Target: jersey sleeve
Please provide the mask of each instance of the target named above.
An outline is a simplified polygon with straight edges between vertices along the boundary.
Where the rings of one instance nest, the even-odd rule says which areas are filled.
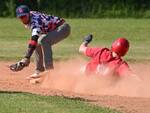
[[[35,28],[33,29],[32,30],[32,36],[36,36],[34,35],[39,36],[41,33],[41,29],[39,28]]]
[[[117,74],[120,76],[128,76],[129,74],[130,72],[131,74],[131,71],[127,63],[125,62],[124,62],[118,67],[117,72]]]
[[[40,35],[42,30],[41,29],[42,21],[40,19],[36,18],[37,19],[32,20],[31,24],[31,28],[32,36],[36,36],[34,35],[39,36]]]
[[[99,52],[103,49],[99,48],[93,48],[87,47],[86,52],[85,50],[85,55],[89,57],[94,57],[97,53],[98,52]]]

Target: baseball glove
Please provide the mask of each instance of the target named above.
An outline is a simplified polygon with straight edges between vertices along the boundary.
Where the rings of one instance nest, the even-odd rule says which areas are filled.
[[[30,60],[26,58],[23,58],[22,60],[16,63],[9,66],[10,70],[15,71],[13,72],[22,71],[20,70],[24,69],[24,67],[28,66],[30,62]]]

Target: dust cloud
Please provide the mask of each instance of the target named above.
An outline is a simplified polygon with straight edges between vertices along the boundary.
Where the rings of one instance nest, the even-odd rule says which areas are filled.
[[[113,77],[115,76],[109,77],[103,77],[98,75],[94,75],[88,76],[81,73],[80,69],[86,62],[85,60],[78,58],[79,59],[74,59],[62,62],[57,62],[54,70],[49,73],[45,78],[42,84],[41,83],[41,87],[48,89],[56,89],[64,91],[74,92],[79,94],[96,95],[115,95],[133,97],[150,97],[150,72],[149,63],[139,63],[129,64],[134,73],[142,80],[137,80],[137,79],[133,77],[119,78]]]

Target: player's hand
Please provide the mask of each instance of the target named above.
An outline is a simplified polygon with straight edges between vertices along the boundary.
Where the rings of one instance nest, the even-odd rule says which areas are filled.
[[[85,45],[89,44],[92,40],[93,39],[93,35],[92,34],[88,34],[90,35],[85,36],[83,42],[84,40]]]
[[[10,70],[14,71],[15,72],[23,70],[22,69],[30,64],[30,59],[26,58],[23,58],[22,60],[16,63],[9,66]]]

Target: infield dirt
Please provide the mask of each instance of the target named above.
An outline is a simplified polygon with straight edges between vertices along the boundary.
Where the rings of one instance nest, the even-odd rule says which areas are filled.
[[[49,73],[46,74],[43,81],[41,83],[37,84],[30,84],[28,80],[25,78],[34,72],[34,64],[32,64],[27,68],[20,72],[11,72],[8,68],[7,66],[11,64],[13,62],[0,62],[0,90],[3,91],[11,91],[28,92],[38,94],[54,96],[56,95],[60,96],[64,96],[68,98],[82,99],[88,102],[102,106],[110,107],[113,108],[117,109],[121,111],[132,113],[150,113],[150,73],[149,63],[143,62],[145,63],[138,63],[130,64],[131,69],[141,78],[141,81],[136,80],[134,77],[127,77],[123,79],[119,79],[119,80],[113,77],[106,78],[98,76],[88,76],[88,77],[80,73],[80,68],[84,63],[85,65],[85,61],[81,59],[77,59],[73,60],[69,60],[67,61],[57,62],[55,64],[55,69]]]

